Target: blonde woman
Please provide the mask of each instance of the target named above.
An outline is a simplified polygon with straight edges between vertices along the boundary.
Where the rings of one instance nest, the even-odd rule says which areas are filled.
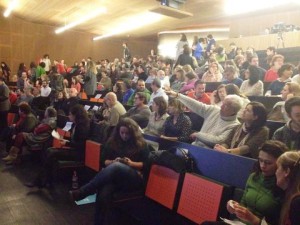
[[[87,68],[86,73],[84,77],[84,89],[88,97],[90,97],[94,95],[97,87],[97,79],[96,77],[97,71],[95,62],[91,61],[88,61],[87,64]]]

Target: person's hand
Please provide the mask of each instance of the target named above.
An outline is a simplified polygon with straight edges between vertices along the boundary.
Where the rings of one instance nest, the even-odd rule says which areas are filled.
[[[246,208],[242,206],[239,204],[235,204],[234,207],[234,212],[237,217],[238,218],[243,221],[245,221],[254,225],[259,225],[260,223],[260,219],[257,217],[250,211]]]
[[[121,158],[122,157],[118,157],[114,159],[113,162],[120,162]]]
[[[197,136],[197,132],[195,132],[191,134],[190,137],[192,140],[195,140]]]
[[[226,207],[229,213],[234,214],[235,212],[235,206],[239,204],[238,202],[231,200],[230,199],[227,203]]]
[[[165,93],[171,97],[177,97],[178,95],[178,93],[172,90],[165,90]]]
[[[61,139],[60,142],[61,145],[64,146],[66,145],[66,141]]]
[[[123,163],[127,165],[131,166],[132,161],[131,160],[130,158],[126,157],[125,156],[122,160],[122,164]]]
[[[214,146],[214,150],[216,150],[224,152],[228,152],[228,149],[223,146],[219,144],[217,144]]]

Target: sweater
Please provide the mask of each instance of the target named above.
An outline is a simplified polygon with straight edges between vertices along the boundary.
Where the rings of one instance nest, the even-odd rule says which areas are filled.
[[[264,92],[263,82],[259,80],[259,81],[252,85],[249,84],[249,80],[246,80],[241,84],[240,91],[247,96],[262,96]]]
[[[272,139],[280,141],[286,144],[290,150],[296,150],[300,149],[300,132],[295,132],[295,131],[291,129],[290,125],[291,121],[289,121],[282,127],[276,130],[274,134]]]
[[[196,135],[196,140],[191,144],[205,147],[209,147],[213,148],[214,145],[218,143],[223,143],[232,130],[240,124],[237,118],[237,115],[226,117],[222,117],[220,114],[220,107],[213,105],[207,105],[190,98],[190,97],[180,94],[178,98],[181,102],[191,110],[205,119],[202,127],[200,131]]]
[[[128,110],[129,111],[122,116],[123,117],[128,117],[132,119],[137,122],[137,123],[141,128],[145,128],[147,125],[149,121],[149,117],[151,112],[148,106],[146,105],[144,105],[144,106],[140,108],[134,107]]]
[[[156,120],[155,117],[156,112],[152,112],[149,118],[149,121],[147,126],[144,130],[144,133],[147,134],[151,135],[158,136],[162,135],[163,131],[163,126],[165,122],[169,115],[167,114],[162,115],[159,119]]]

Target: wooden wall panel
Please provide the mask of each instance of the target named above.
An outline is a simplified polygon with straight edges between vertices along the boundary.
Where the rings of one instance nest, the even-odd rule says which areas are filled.
[[[94,35],[86,33],[73,31],[67,31],[59,35],[54,34],[55,27],[27,22],[12,16],[7,19],[0,17],[1,30],[0,33],[0,61],[6,61],[11,68],[12,74],[16,74],[20,62],[24,62],[29,67],[30,62],[33,61],[37,62],[45,53],[49,54],[52,61],[55,59],[65,59],[65,63],[72,66],[75,61],[80,61],[84,58],[91,57],[95,60],[107,58],[111,60],[122,57],[122,40],[115,38],[108,40],[93,41],[92,39]],[[135,40],[130,38],[127,41],[133,55],[137,55],[141,57],[145,57],[149,54],[151,49],[157,47],[157,40]],[[2,24],[4,24],[5,29],[2,29]]]

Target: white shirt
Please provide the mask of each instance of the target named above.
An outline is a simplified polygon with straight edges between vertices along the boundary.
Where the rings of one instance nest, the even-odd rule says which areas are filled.
[[[159,88],[157,91],[152,93],[150,97],[150,99],[148,103],[148,106],[151,106],[153,102],[153,99],[156,97],[160,96],[165,97],[163,98],[167,101],[165,102],[168,102],[168,97],[165,92],[162,88]]]
[[[48,97],[51,92],[51,88],[49,86],[45,87],[42,86],[41,89],[41,96],[44,97]]]

